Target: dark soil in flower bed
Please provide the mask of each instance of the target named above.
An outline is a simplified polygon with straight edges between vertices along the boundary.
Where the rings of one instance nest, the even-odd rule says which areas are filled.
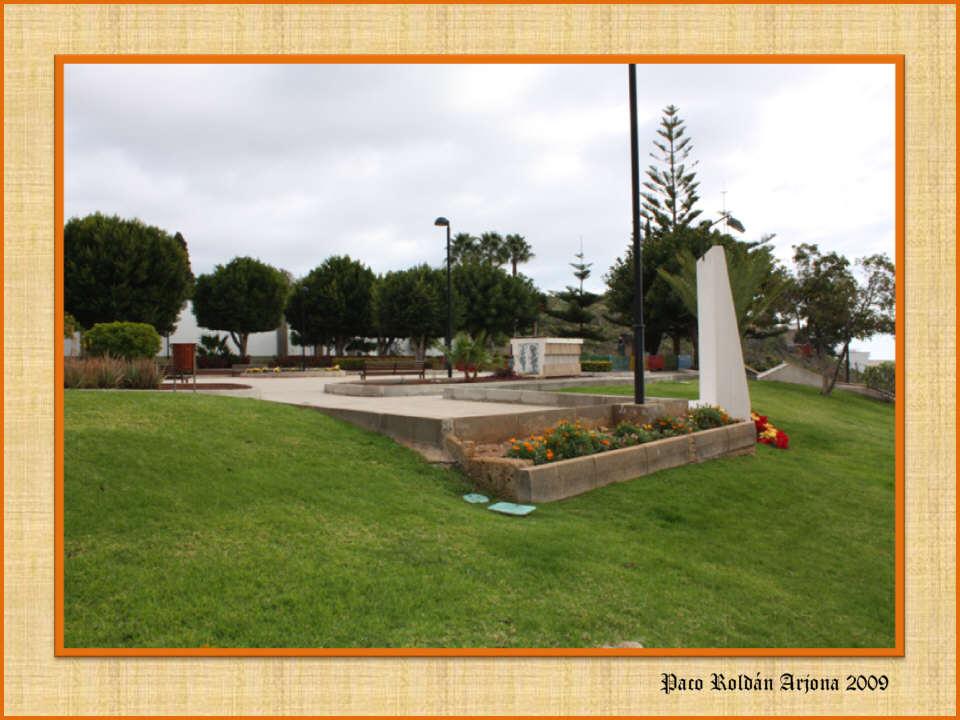
[[[203,390],[236,390],[251,389],[252,386],[236,383],[199,383],[196,387]],[[187,383],[177,383],[176,390],[191,390],[195,387],[191,381]],[[159,388],[161,390],[174,390],[175,384],[167,382],[162,384]]]

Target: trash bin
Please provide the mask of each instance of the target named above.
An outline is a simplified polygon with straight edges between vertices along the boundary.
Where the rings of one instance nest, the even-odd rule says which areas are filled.
[[[172,353],[174,381],[174,390],[176,390],[177,380],[185,382],[188,375],[192,376],[194,389],[196,391],[196,343],[171,343]]]

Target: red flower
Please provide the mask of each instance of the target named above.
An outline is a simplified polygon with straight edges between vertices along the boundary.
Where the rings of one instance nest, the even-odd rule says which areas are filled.
[[[765,428],[768,423],[768,417],[766,416],[758,415],[755,421],[755,426],[758,433],[762,432]]]
[[[789,439],[786,433],[779,429],[775,441],[775,446],[779,449],[787,449],[789,444]]]

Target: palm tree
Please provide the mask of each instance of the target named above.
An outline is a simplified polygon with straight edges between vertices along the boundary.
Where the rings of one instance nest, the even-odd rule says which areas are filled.
[[[742,337],[761,337],[782,332],[784,328],[778,325],[767,327],[760,326],[772,320],[769,312],[787,287],[785,281],[776,271],[776,262],[769,248],[749,248],[742,245],[732,248],[725,248],[729,282],[739,330]],[[674,275],[663,268],[658,268],[657,272],[669,285],[692,315],[697,317],[697,261],[690,249],[684,249],[676,256],[681,270]],[[768,236],[758,246],[768,241],[773,236]]]
[[[509,253],[502,236],[498,232],[489,231],[482,234],[479,239],[479,248],[481,256],[485,262],[498,267],[509,261]]]
[[[489,343],[485,332],[479,332],[475,337],[465,332],[460,332],[453,338],[452,347],[448,347],[441,341],[435,342],[434,347],[444,353],[454,366],[458,366],[464,372],[466,381],[470,381],[472,371],[475,380],[481,367],[490,363],[491,357],[487,347]]]
[[[512,273],[514,277],[517,275],[517,268],[519,264],[528,262],[535,257],[530,246],[522,235],[516,234],[508,234],[503,242],[508,254],[508,260],[512,267]]]
[[[467,262],[478,259],[480,255],[479,239],[467,233],[458,233],[452,238],[451,247],[451,262],[455,264]]]

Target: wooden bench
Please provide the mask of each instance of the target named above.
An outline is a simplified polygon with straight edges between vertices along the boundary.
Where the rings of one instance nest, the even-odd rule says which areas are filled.
[[[384,360],[373,359],[365,361],[360,373],[362,380],[366,380],[367,376],[378,375],[416,374],[421,379],[425,379],[425,363],[421,361],[403,359],[395,360]]]

